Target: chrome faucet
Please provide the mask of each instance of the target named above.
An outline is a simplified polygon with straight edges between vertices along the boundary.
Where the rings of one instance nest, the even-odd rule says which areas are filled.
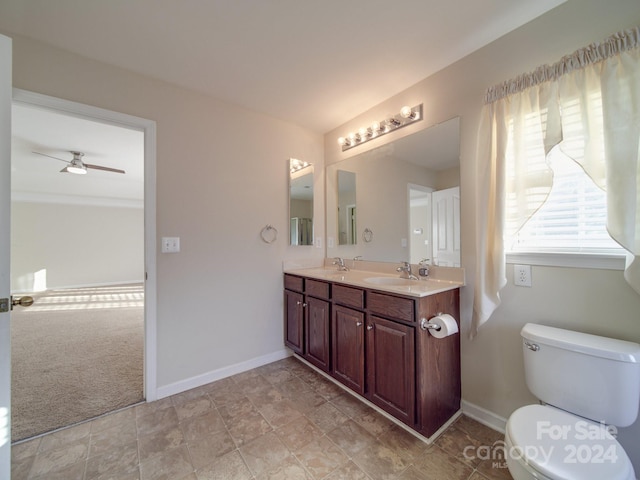
[[[411,264],[408,262],[402,262],[402,266],[398,267],[396,270],[401,273],[400,277],[412,280],[418,280],[418,276],[417,278],[412,272],[411,268]]]
[[[337,265],[338,267],[338,271],[349,271],[348,267],[345,266],[344,259],[343,259],[340,257],[335,257],[333,263],[333,265]]]

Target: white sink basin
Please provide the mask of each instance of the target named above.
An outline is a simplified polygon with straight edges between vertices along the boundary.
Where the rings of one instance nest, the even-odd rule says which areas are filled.
[[[363,280],[369,283],[380,285],[395,286],[405,286],[414,284],[414,280],[396,277],[370,277]]]

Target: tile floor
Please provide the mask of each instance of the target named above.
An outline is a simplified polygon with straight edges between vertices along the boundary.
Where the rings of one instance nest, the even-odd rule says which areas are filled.
[[[12,449],[12,480],[108,480],[247,480],[284,479],[307,480],[425,480],[429,479],[466,480],[511,479],[509,473],[499,455],[502,435],[463,415],[431,445],[425,444],[296,359],[288,358],[283,360],[155,402],[134,406],[94,420],[15,445]]]

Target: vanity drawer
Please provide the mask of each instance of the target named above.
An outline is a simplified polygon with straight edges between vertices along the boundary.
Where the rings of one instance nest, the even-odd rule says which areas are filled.
[[[368,307],[370,312],[383,316],[408,322],[414,322],[414,300],[406,298],[392,296],[375,292],[370,292],[368,296]]]
[[[364,309],[364,290],[358,289],[336,284],[333,285],[333,302],[360,309]]]
[[[328,283],[320,281],[310,279],[306,279],[305,293],[314,297],[328,300],[330,297],[330,287]]]
[[[284,276],[284,288],[290,290],[300,292],[304,292],[304,278],[286,274]]]

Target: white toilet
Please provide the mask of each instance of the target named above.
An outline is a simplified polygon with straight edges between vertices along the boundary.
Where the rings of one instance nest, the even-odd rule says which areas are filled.
[[[507,466],[514,479],[636,480],[634,470],[627,454],[615,438],[616,427],[630,426],[637,418],[640,402],[640,344],[534,324],[526,324],[522,329],[525,375],[528,388],[543,403],[520,408],[511,415],[506,426],[505,443]]]

